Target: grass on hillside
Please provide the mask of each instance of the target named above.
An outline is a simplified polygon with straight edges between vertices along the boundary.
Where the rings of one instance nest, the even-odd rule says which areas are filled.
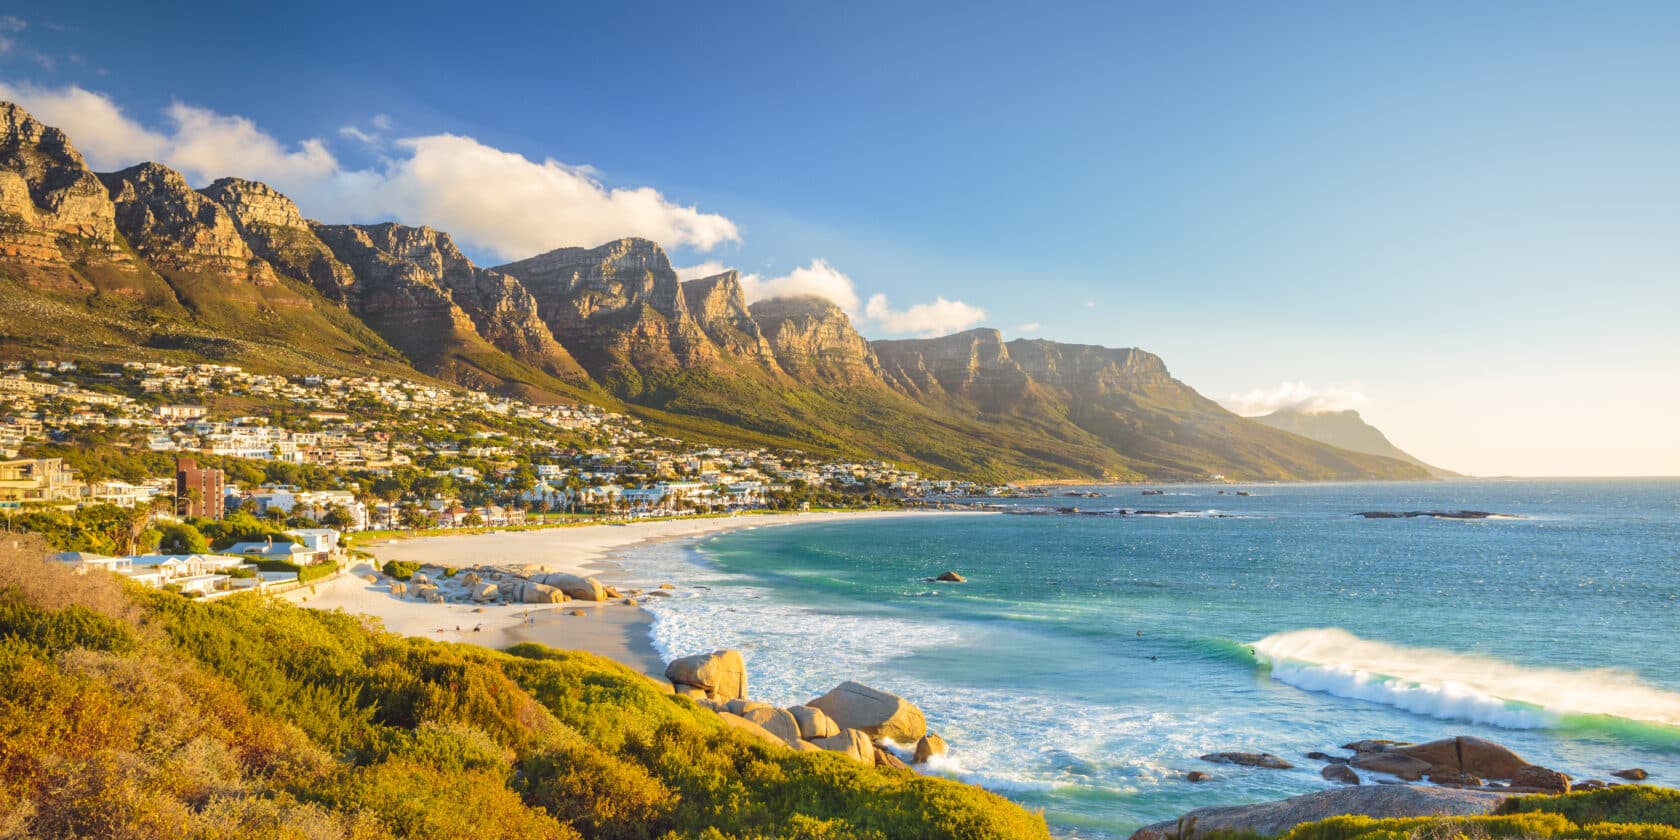
[[[727,727],[717,717],[608,659],[525,644],[505,652],[385,634],[372,619],[311,610],[249,594],[206,602],[136,587],[107,575],[76,575],[26,546],[0,549],[0,837],[275,838],[600,838],[604,840],[918,838],[1049,838],[1044,821],[995,795],[952,781],[862,765],[836,753],[803,753],[764,744]]]

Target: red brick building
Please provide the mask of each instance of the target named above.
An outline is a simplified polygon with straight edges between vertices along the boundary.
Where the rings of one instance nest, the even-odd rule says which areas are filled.
[[[224,474],[220,469],[200,468],[194,459],[178,459],[176,477],[176,513],[183,516],[219,519],[224,515]]]

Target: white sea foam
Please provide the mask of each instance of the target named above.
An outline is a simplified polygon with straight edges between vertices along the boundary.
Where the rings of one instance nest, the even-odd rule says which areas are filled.
[[[1556,725],[1563,715],[1601,715],[1668,725],[1680,725],[1680,695],[1644,684],[1634,673],[1612,669],[1573,670],[1522,666],[1490,657],[1424,648],[1410,648],[1364,639],[1338,627],[1291,631],[1270,636],[1252,645],[1261,661],[1271,665],[1273,679],[1307,690],[1384,704],[1416,714],[1515,729],[1545,728]]]

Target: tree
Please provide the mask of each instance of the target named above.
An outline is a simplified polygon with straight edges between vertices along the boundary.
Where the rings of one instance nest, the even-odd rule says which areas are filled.
[[[330,507],[320,520],[323,525],[342,530],[355,526],[355,518],[344,505],[336,504]]]
[[[196,527],[187,523],[172,523],[163,527],[158,547],[161,552],[168,554],[196,554],[209,552],[211,548],[209,541]]]

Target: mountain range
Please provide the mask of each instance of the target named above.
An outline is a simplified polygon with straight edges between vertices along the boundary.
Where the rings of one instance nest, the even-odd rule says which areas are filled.
[[[1372,452],[1236,416],[1171,376],[1162,359],[1145,351],[1032,340],[1004,341],[996,330],[980,329],[927,340],[869,341],[832,302],[811,296],[748,301],[735,271],[682,283],[659,244],[629,237],[591,248],[567,247],[491,268],[474,265],[444,231],[396,224],[325,224],[304,218],[294,202],[264,184],[230,177],[194,190],[181,174],[155,162],[94,174],[64,134],[9,103],[0,103],[0,350],[6,356],[225,361],[268,372],[372,373],[430,379],[546,402],[589,401],[638,415],[658,431],[727,444],[763,445],[918,464],[934,473],[985,479],[1190,480],[1219,475],[1238,480],[1425,479],[1430,469],[1396,450]]]
[[[1434,478],[1459,478],[1461,474],[1430,465],[1398,448],[1380,430],[1366,422],[1356,410],[1309,411],[1293,407],[1285,407],[1265,415],[1252,418],[1256,422],[1350,451],[1382,456],[1407,462],[1422,467]]]

